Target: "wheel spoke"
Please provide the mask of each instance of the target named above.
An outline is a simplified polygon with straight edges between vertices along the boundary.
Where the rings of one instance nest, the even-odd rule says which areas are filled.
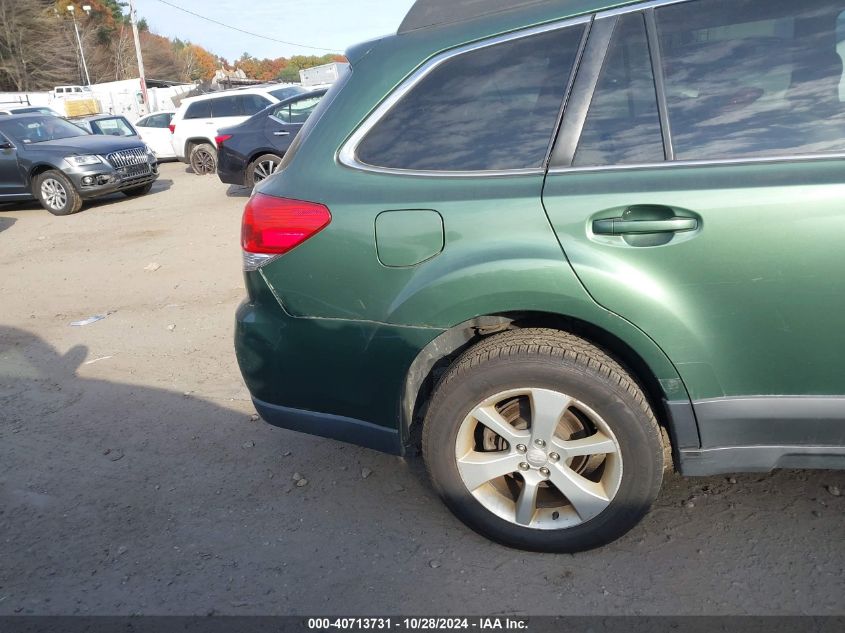
[[[471,492],[488,482],[499,477],[515,472],[518,468],[519,460],[515,455],[509,452],[495,452],[487,453],[471,451],[457,461],[458,469],[465,484]]]
[[[532,389],[530,393],[532,416],[531,425],[531,438],[533,442],[541,441],[548,445],[552,442],[558,423],[573,401],[573,399],[561,393],[543,389]]]
[[[559,491],[567,497],[582,521],[587,521],[598,515],[609,505],[610,501],[602,484],[591,481],[580,475],[564,464],[555,464],[550,468],[551,472],[550,480]]]
[[[576,457],[617,453],[617,448],[613,440],[600,431],[589,437],[569,441],[553,440],[553,447],[566,459]]]
[[[537,496],[539,491],[539,486],[537,481],[530,481],[526,479],[524,485],[516,502],[515,511],[515,519],[518,524],[528,526],[532,521],[536,511]]]
[[[516,429],[503,418],[498,412],[493,405],[478,406],[471,414],[474,419],[507,441],[512,447],[522,441],[526,441],[530,435],[526,432],[521,432]]]

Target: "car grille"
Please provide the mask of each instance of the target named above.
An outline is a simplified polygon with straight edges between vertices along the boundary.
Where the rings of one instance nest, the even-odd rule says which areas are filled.
[[[143,148],[132,148],[134,149],[123,150],[111,153],[106,156],[108,161],[114,168],[118,169],[138,165],[148,164],[147,151]]]

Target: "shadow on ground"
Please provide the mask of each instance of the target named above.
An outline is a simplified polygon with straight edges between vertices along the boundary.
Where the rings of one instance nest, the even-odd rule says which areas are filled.
[[[226,189],[226,194],[228,197],[243,198],[248,198],[251,196],[253,189],[252,187],[248,187],[237,185],[231,185]]]
[[[250,420],[251,407],[231,400],[212,402],[192,394],[100,380],[82,345],[61,353],[30,332],[0,326],[0,614],[389,614],[607,614],[842,613],[844,502],[824,489],[829,484],[845,487],[841,473],[803,472],[690,480],[670,475],[654,511],[626,537],[603,549],[573,556],[530,554],[502,548],[465,529],[439,504],[425,479],[422,464],[273,428]]]
[[[87,209],[108,207],[113,205],[131,199],[122,193],[118,192],[103,197],[84,201],[82,208],[78,213],[84,213]],[[36,199],[26,201],[0,204],[0,212],[4,211],[25,210],[36,210],[48,213]],[[155,181],[150,192],[137,198],[155,197],[158,194],[168,191],[173,186],[173,179],[160,178]],[[2,230],[2,225],[0,225],[0,230]]]

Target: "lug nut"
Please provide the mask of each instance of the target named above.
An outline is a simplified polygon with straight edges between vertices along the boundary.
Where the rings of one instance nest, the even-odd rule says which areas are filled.
[[[552,452],[554,453],[550,453],[549,457],[550,461],[555,462],[559,461],[560,460],[560,456],[559,454]]]
[[[520,444],[516,446],[516,450],[521,453],[525,453],[527,451],[527,447],[524,445],[522,444]]]
[[[550,471],[548,468],[542,467],[539,472],[543,477],[548,478],[550,475]]]
[[[544,440],[540,439],[536,440],[535,441],[535,445],[539,447],[545,447],[546,443]]]
[[[519,469],[523,471],[528,471],[530,468],[529,464],[524,462],[519,464]]]

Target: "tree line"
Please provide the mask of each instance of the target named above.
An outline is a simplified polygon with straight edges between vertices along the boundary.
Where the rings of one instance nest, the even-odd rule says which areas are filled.
[[[85,84],[71,15],[66,6],[72,3],[92,84],[139,77],[131,25],[120,0],[0,0],[0,91],[22,92],[52,89],[56,85]],[[152,33],[144,20],[139,20],[139,27],[146,78],[182,82],[209,81],[217,68],[241,68],[249,78],[265,81],[299,81],[299,69],[345,59],[341,56],[295,56],[290,58],[258,59],[245,53],[233,64],[198,45],[178,39],[171,39]],[[90,16],[81,9],[83,5],[91,6]]]

